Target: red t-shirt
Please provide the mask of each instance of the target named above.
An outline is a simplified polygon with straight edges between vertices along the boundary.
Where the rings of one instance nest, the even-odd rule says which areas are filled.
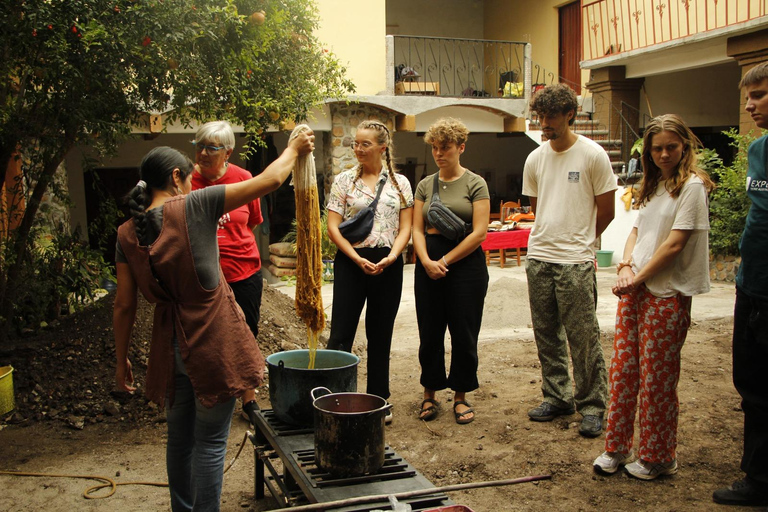
[[[251,202],[223,215],[219,220],[219,226],[217,234],[220,256],[220,263],[227,283],[237,282],[247,278],[259,271],[261,267],[260,254],[251,228],[263,222],[260,205],[258,198]],[[228,164],[225,174],[216,181],[210,181],[196,171],[192,176],[192,190],[202,189],[212,185],[218,185],[235,183],[252,178],[251,174],[244,169],[232,164]]]

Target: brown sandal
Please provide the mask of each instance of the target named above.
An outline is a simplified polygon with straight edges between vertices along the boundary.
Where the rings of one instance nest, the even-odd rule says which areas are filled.
[[[457,424],[466,424],[470,423],[475,420],[474,412],[469,403],[465,401],[455,401],[453,407],[455,418]],[[468,407],[468,409],[460,413],[455,408],[459,405],[464,405]],[[473,414],[473,416],[469,418],[463,417],[470,414]]]
[[[429,421],[433,420],[437,417],[440,404],[435,399],[427,398],[422,401],[421,405],[421,409],[418,415],[419,419],[423,421]],[[425,408],[424,405],[426,404],[432,404]]]

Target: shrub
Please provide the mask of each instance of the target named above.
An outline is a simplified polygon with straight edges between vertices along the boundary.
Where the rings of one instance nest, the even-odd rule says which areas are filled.
[[[320,217],[321,242],[321,252],[323,260],[334,260],[337,251],[337,247],[331,240],[327,231],[327,217],[328,213],[326,209],[322,209]],[[283,242],[291,243],[295,255],[296,249],[297,225],[297,220],[294,218],[292,222],[291,228],[287,234],[280,240]]]
[[[739,255],[739,241],[744,228],[747,214],[751,204],[746,192],[747,154],[749,146],[756,138],[749,134],[740,134],[736,129],[731,129],[723,133],[732,139],[731,145],[738,151],[731,166],[723,166],[721,160],[717,161],[709,171],[717,186],[710,198],[710,251],[716,255]]]

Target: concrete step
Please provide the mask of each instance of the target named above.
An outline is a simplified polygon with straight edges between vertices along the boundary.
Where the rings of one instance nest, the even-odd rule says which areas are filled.
[[[602,146],[607,150],[621,148],[622,144],[623,144],[621,140],[615,139],[601,139],[597,140],[593,139],[596,142]]]
[[[576,113],[575,123],[586,122],[591,122],[593,121],[591,113],[579,112]],[[538,116],[536,112],[531,112],[529,116],[530,123],[538,122]]]
[[[599,121],[587,119],[583,120],[579,120],[577,119],[574,123],[573,127],[576,132],[593,132],[597,130],[599,126]],[[538,120],[531,120],[529,123],[529,129],[541,130],[541,126]]]
[[[578,128],[573,131],[577,134],[582,135],[586,137],[592,138],[594,140],[607,140],[609,135],[609,131],[604,129],[598,129],[590,130],[578,129]]]

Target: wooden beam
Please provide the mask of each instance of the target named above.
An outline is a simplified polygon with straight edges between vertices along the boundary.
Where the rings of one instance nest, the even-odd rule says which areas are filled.
[[[414,132],[416,128],[416,122],[415,115],[396,115],[395,120],[395,130],[399,132],[399,131],[410,132]]]
[[[526,127],[525,118],[521,117],[504,117],[503,130],[505,133],[520,132],[524,133],[526,131]]]
[[[157,115],[151,114],[149,117],[149,129],[150,133],[156,133],[158,134],[162,132],[164,124],[163,119],[161,115]]]

